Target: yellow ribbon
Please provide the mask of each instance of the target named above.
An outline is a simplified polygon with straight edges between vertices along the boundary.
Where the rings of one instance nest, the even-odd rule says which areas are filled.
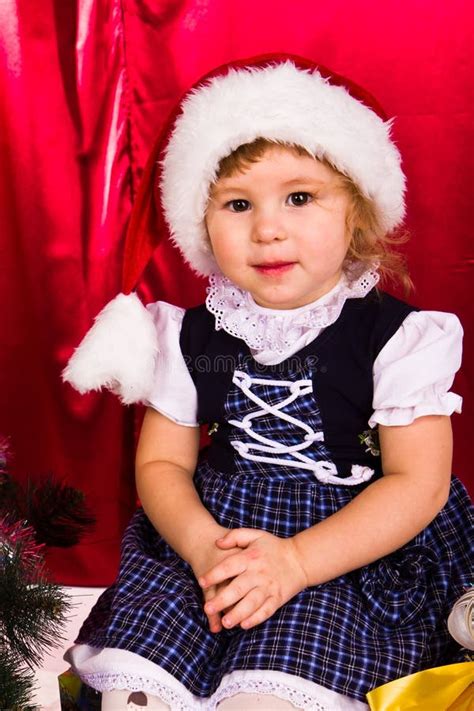
[[[474,711],[474,662],[465,662],[426,670],[401,678],[378,687],[367,694],[367,698],[371,711]]]

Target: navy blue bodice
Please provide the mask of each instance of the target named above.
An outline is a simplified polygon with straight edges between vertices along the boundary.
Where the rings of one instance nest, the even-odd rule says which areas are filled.
[[[373,444],[367,442],[368,420],[373,411],[373,364],[379,352],[414,308],[387,294],[374,289],[365,298],[347,300],[339,318],[308,345],[278,365],[264,366],[255,361],[244,341],[214,329],[214,318],[203,305],[187,311],[183,321],[180,345],[198,394],[198,420],[213,426],[212,444],[207,454],[211,466],[225,472],[252,470],[254,462],[280,465],[282,474],[291,473],[298,469],[312,471],[320,480],[334,483],[342,478],[352,483],[369,478],[368,469],[374,474],[382,473],[373,432],[368,435]]]

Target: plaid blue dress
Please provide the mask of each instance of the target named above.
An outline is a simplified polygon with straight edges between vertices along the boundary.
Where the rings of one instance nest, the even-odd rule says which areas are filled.
[[[368,691],[378,685],[428,667],[463,660],[463,652],[447,633],[446,620],[452,605],[469,583],[471,514],[469,497],[461,483],[453,478],[449,500],[433,522],[403,548],[366,567],[300,592],[265,622],[249,630],[233,629],[211,635],[203,609],[202,594],[190,568],[159,536],[141,509],[136,512],[124,536],[119,576],[115,584],[104,592],[80,631],[78,642],[101,648],[108,647],[128,650],[147,658],[176,678],[194,695],[204,699],[212,696],[225,676],[240,669],[286,672],[363,702]],[[218,423],[213,442],[196,469],[195,484],[203,503],[223,527],[254,527],[286,538],[320,522],[346,505],[365,487],[382,474],[375,444],[367,449],[359,437],[370,414],[371,391],[369,383],[373,358],[408,312],[393,301],[370,305],[354,313],[354,304],[345,307],[341,319],[295,359],[265,368],[251,358],[243,343],[225,334],[216,334],[205,312],[192,309],[183,325],[182,344],[199,394],[201,420]],[[192,372],[196,354],[226,353],[232,372]],[[350,323],[355,321],[359,342],[359,357],[351,347]],[[339,424],[341,412],[347,414],[348,432]],[[360,385],[366,372],[366,392]],[[339,390],[333,384],[342,380],[344,384]],[[367,341],[378,333],[369,349]],[[193,331],[200,335],[196,346]]]

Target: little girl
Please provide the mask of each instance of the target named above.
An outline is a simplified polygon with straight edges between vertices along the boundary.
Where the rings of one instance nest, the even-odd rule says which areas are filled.
[[[148,405],[137,450],[136,477],[141,504],[124,536],[119,576],[92,610],[67,658],[84,681],[103,693],[103,708],[194,709],[365,709],[365,694],[375,686],[427,667],[462,660],[462,651],[449,637],[445,623],[450,609],[468,583],[470,502],[459,480],[451,480],[451,413],[461,409],[461,397],[448,391],[460,362],[462,328],[454,314],[421,311],[377,289],[380,276],[404,274],[386,236],[401,224],[404,213],[404,178],[389,126],[372,98],[352,84],[300,58],[275,56],[219,68],[189,91],[159,142],[133,215],[126,252],[129,271],[139,273],[150,252],[153,229],[143,233],[153,201],[162,206],[172,239],[196,272],[211,277],[205,305],[185,310],[160,301],[144,309],[134,295],[121,295],[107,307],[71,361],[65,376],[82,390],[107,384],[127,402],[144,399]],[[199,454],[199,431],[208,424],[211,445]],[[96,351],[111,362],[93,364]]]

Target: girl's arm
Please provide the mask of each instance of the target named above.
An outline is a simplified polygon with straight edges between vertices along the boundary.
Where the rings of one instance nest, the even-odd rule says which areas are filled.
[[[149,407],[146,412],[141,431],[136,456],[136,482],[138,494],[144,510],[154,527],[183,559],[189,561],[196,543],[198,533],[217,524],[203,506],[198,496],[192,481],[197,461],[199,442],[199,428],[181,426]]]
[[[177,424],[149,407],[144,418],[136,455],[136,482],[138,494],[144,510],[154,527],[180,557],[190,564],[197,577],[237,551],[232,547],[221,551],[216,545],[215,540],[229,531],[218,524],[202,503],[192,482],[199,450],[199,427],[188,427]],[[212,631],[220,631],[220,615],[208,615]],[[210,599],[216,591],[216,587],[205,594],[205,599]]]
[[[396,550],[408,542],[432,521],[447,501],[450,485],[452,457],[452,433],[450,417],[433,415],[419,418],[407,426],[379,426],[379,435],[382,458],[383,477],[370,485],[342,509],[316,526],[295,536],[293,542],[309,585],[318,584],[365,565]]]
[[[200,579],[203,587],[237,576],[216,598],[206,605],[206,611],[213,612],[235,605],[222,620],[225,626],[251,627],[263,621],[304,587],[320,584],[374,561],[403,546],[431,522],[447,500],[451,475],[452,435],[449,416],[424,416],[405,426],[379,426],[384,476],[370,485],[341,510],[319,523],[291,538],[284,539],[253,529],[235,529],[217,544],[223,547],[238,545],[244,549],[241,554],[223,562]]]

